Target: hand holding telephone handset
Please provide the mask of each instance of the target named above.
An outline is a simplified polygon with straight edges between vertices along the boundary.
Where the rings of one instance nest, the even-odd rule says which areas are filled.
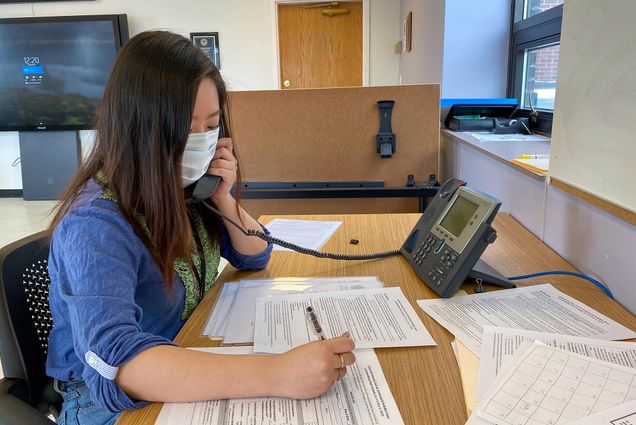
[[[510,288],[515,286],[479,259],[486,247],[496,239],[496,231],[490,226],[501,204],[502,203],[488,195],[468,189],[463,181],[456,179],[449,179],[441,187],[400,249],[381,253],[361,255],[347,255],[322,252],[309,249],[272,237],[258,230],[247,229],[227,217],[205,201],[210,196],[198,197],[193,193],[191,202],[203,202],[204,206],[225,219],[247,236],[255,236],[267,242],[317,257],[341,260],[364,260],[387,257],[402,254],[409,262],[422,281],[440,296],[449,297],[455,294],[466,278],[472,278]]]
[[[186,192],[188,195],[188,202],[199,202],[209,198],[212,196],[218,187],[221,181],[221,177],[205,173],[193,183],[186,186]],[[219,123],[218,136],[213,145],[210,143],[204,146],[211,160],[215,152],[218,141],[218,139],[226,137],[226,133],[223,120],[221,119]],[[201,151],[189,152],[187,146],[184,154],[184,158],[187,155],[197,155]],[[213,132],[207,132],[206,135]]]

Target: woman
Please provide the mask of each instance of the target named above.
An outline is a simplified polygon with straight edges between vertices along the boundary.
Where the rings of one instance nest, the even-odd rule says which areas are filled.
[[[50,303],[54,326],[50,336],[47,368],[65,402],[57,423],[112,424],[121,410],[137,408],[150,401],[180,402],[241,397],[270,396],[305,398],[319,396],[346,373],[346,367],[354,362],[353,341],[346,335],[331,340],[309,343],[278,356],[228,356],[184,350],[171,342],[217,275],[220,255],[235,267],[243,270],[263,269],[268,263],[272,247],[257,238],[249,237],[199,206],[187,204],[184,189],[205,173],[220,176],[220,184],[208,201],[224,214],[248,228],[262,229],[238,204],[229,192],[237,179],[237,162],[230,137],[217,139],[221,120],[228,125],[226,89],[218,71],[201,51],[180,35],[159,31],[139,34],[125,44],[115,63],[98,112],[96,144],[70,185],[53,220],[49,270],[51,278]]]

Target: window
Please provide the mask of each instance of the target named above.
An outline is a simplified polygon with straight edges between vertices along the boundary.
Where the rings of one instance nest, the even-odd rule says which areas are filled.
[[[508,86],[508,96],[517,98],[520,106],[519,115],[531,117],[531,123],[535,131],[549,134],[551,130],[557,79],[561,24],[563,9],[563,0],[515,0],[511,36],[511,43]]]
[[[553,44],[525,50],[524,64],[521,93],[520,103],[524,109],[554,110],[554,102],[556,86],[556,79],[558,66],[559,44]]]
[[[563,4],[564,0],[524,0],[523,3],[523,19],[529,18],[559,5]]]

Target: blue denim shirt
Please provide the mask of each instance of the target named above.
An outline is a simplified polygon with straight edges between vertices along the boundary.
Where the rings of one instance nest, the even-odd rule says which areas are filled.
[[[137,236],[114,202],[100,198],[103,189],[91,180],[83,191],[75,205],[64,217],[54,231],[49,256],[49,272],[51,280],[49,299],[54,325],[49,339],[46,369],[49,376],[65,382],[84,380],[95,404],[114,412],[141,407],[146,403],[131,400],[115,382],[117,368],[144,350],[157,345],[170,344],[183,325],[179,315],[184,305],[185,293],[183,282],[175,272],[173,290],[169,293],[165,288],[162,276],[148,249]],[[264,268],[268,263],[272,248],[271,243],[264,252],[253,256],[242,255],[232,247],[227,231],[224,227],[221,233],[221,255],[238,269],[253,270]]]

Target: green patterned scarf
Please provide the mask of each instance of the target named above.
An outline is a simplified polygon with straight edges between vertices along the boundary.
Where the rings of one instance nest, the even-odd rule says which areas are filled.
[[[205,277],[205,292],[207,292],[211,287],[218,274],[218,268],[220,261],[220,245],[213,246],[210,240],[209,235],[205,227],[202,219],[196,210],[191,210],[191,215],[194,222],[194,227],[202,244],[206,270]],[[184,283],[185,291],[185,299],[184,306],[181,312],[181,320],[187,320],[201,300],[198,281],[195,273],[183,258],[177,258],[174,263],[174,270]],[[200,253],[193,238],[193,247],[192,262],[196,268],[198,276],[202,276]],[[145,232],[148,238],[152,240],[145,216],[141,214],[135,214],[138,222]],[[112,201],[118,203],[115,194],[109,189],[104,189],[100,198]]]

